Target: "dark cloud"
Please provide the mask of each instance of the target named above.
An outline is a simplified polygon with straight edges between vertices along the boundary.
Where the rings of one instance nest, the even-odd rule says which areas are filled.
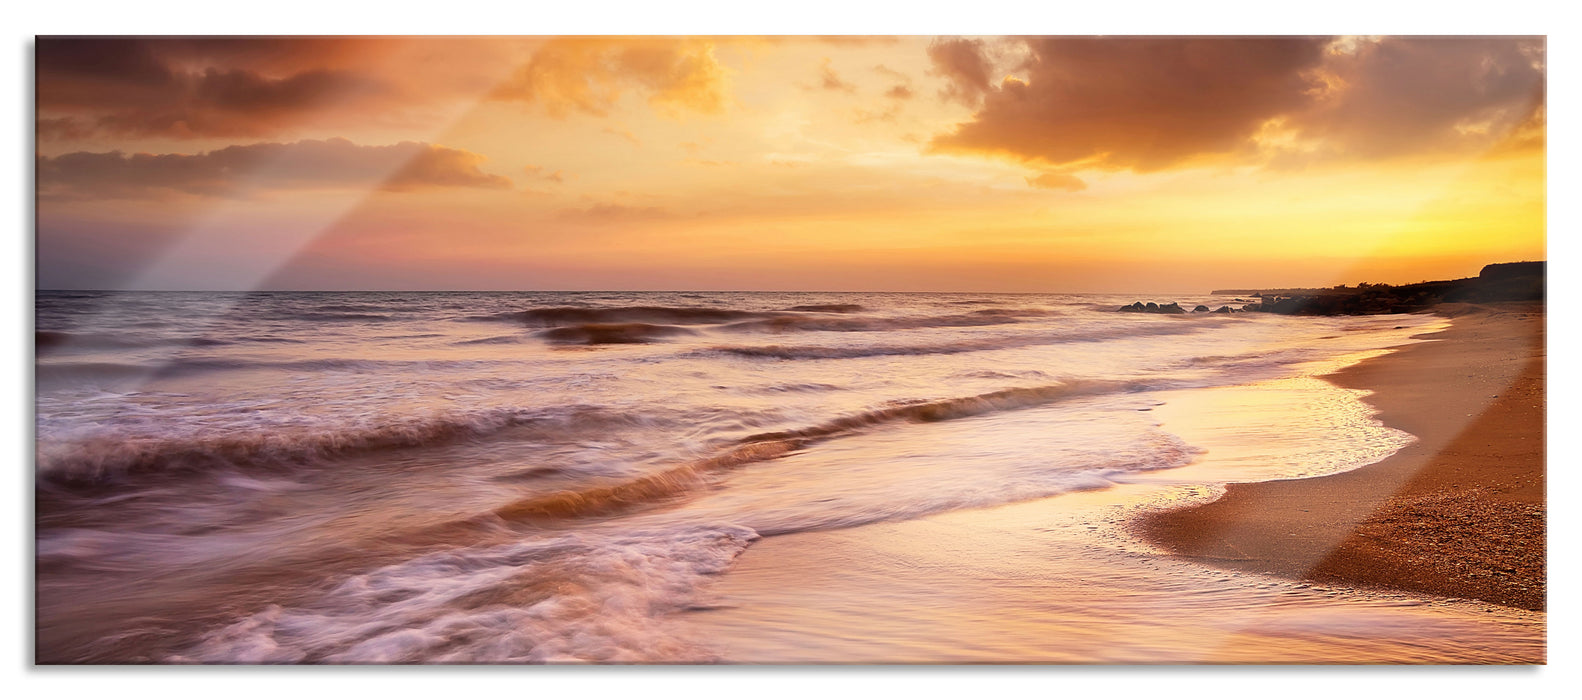
[[[41,37],[36,43],[35,60],[37,75],[41,78],[40,93],[44,92],[46,79],[69,78],[84,78],[115,85],[159,86],[169,83],[176,76],[156,51],[157,44],[148,40],[105,38],[63,38]]]
[[[343,139],[235,146],[195,155],[101,153],[79,152],[37,159],[38,193],[45,198],[150,198],[176,193],[204,196],[242,197],[269,190],[355,188],[401,191],[444,187],[509,188],[511,180],[479,170],[484,157],[468,151],[412,141],[386,146],[361,146]]]
[[[1527,147],[1542,142],[1544,50],[1542,39],[1393,37],[1375,40],[1288,37],[1277,38],[1022,38],[1027,58],[1011,69],[1016,75],[990,85],[990,47],[977,40],[939,40],[929,47],[935,73],[949,80],[946,96],[977,107],[972,119],[931,140],[933,151],[990,153],[1042,165],[1152,171],[1181,165],[1207,157],[1233,157],[1256,163],[1275,158],[1370,158],[1500,147]]]
[[[913,89],[906,85],[896,85],[885,92],[885,96],[894,99],[911,99],[914,95]]]
[[[330,40],[296,39],[102,39],[40,38],[36,51],[39,136],[46,139],[80,138],[97,132],[112,135],[196,137],[209,136],[259,136],[279,130],[294,118],[323,115],[327,107],[388,106],[398,97],[392,85],[369,74],[310,65],[342,49]],[[250,61],[258,65],[237,65],[235,61]]]
[[[39,139],[47,141],[79,139],[86,138],[92,134],[92,130],[89,126],[69,117],[59,118],[41,118],[36,121],[36,133]]]

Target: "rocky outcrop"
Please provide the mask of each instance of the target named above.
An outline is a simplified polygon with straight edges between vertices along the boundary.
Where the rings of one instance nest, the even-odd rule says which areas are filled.
[[[1132,304],[1121,307],[1117,310],[1121,312],[1138,313],[1171,314],[1187,314],[1188,312],[1176,302],[1171,302],[1164,304],[1160,304],[1153,302],[1143,302],[1139,301]],[[1209,313],[1209,307],[1202,305],[1197,305],[1190,313]]]
[[[1191,313],[1225,313],[1258,312],[1286,315],[1365,315],[1420,312],[1444,302],[1482,303],[1512,301],[1543,301],[1547,298],[1546,263],[1542,261],[1492,264],[1484,267],[1478,277],[1453,280],[1429,281],[1403,285],[1361,283],[1355,286],[1340,285],[1330,288],[1304,288],[1252,290],[1215,290],[1214,296],[1238,295],[1234,301],[1243,305],[1238,309],[1227,305],[1210,312],[1206,305],[1194,306]],[[1160,304],[1139,302],[1118,309],[1124,312],[1171,314],[1187,313],[1176,303]]]

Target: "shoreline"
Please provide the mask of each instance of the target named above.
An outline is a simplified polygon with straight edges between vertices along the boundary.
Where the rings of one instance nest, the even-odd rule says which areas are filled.
[[[1312,582],[1466,598],[1535,611],[1546,609],[1545,390],[1545,308],[1541,302],[1483,305],[1445,304],[1434,311],[1453,320],[1448,330],[1421,337],[1436,341],[1406,346],[1323,377],[1338,386],[1374,392],[1365,399],[1383,424],[1412,434],[1417,440],[1384,460],[1351,471],[1314,478],[1229,484],[1223,497],[1209,503],[1147,515],[1134,526],[1141,535],[1176,556],[1217,567]]]

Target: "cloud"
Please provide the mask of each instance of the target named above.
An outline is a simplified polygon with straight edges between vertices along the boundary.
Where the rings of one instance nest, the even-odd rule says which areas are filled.
[[[1529,147],[1542,145],[1545,114],[1545,44],[1542,38],[1428,37],[1394,37],[1337,46],[1327,58],[1320,74],[1326,86],[1309,109],[1291,114],[1286,125],[1306,138],[1320,140],[1351,156],[1384,157],[1443,149],[1487,149],[1510,137],[1524,139]]]
[[[353,106],[392,109],[402,98],[394,85],[369,73],[311,65],[343,51],[331,40],[297,39],[253,39],[219,40],[41,38],[37,45],[37,103],[40,114],[39,137],[51,140],[82,137],[93,134],[183,137],[222,136],[255,136],[271,133],[294,119],[333,116]],[[249,60],[258,67],[228,63]]]
[[[947,86],[940,94],[943,99],[956,101],[970,107],[975,107],[980,99],[994,89],[991,83],[991,63],[985,54],[986,46],[984,40],[970,39],[937,39],[928,46],[927,53],[933,64],[931,73],[946,78]]]
[[[344,139],[232,146],[195,155],[108,152],[104,153],[77,152],[37,159],[39,196],[54,198],[156,198],[174,193],[203,196],[244,197],[261,191],[354,188],[405,191],[435,188],[510,188],[511,180],[479,170],[484,157],[472,152],[425,143],[407,142],[383,146],[361,146]]]
[[[1053,189],[1074,192],[1087,189],[1086,182],[1070,174],[1058,172],[1046,172],[1034,177],[1029,177],[1025,179],[1030,186],[1045,189]]]
[[[607,116],[623,95],[630,91],[646,96],[650,106],[672,114],[687,111],[711,114],[723,113],[727,103],[727,71],[716,59],[712,40],[655,37],[651,38],[553,38],[536,50],[528,61],[491,94],[494,99],[537,104],[554,116],[563,117],[575,112]]]
[[[564,184],[566,176],[563,170],[556,170],[552,173],[547,171],[545,167],[534,165],[529,165],[524,167],[524,172],[532,179],[550,182],[557,184]]]
[[[825,90],[844,92],[850,94],[856,92],[856,85],[841,79],[831,66],[831,59],[826,57],[823,61],[820,70],[820,82],[819,87]]]
[[[1021,38],[1027,57],[1011,69],[1026,78],[1008,76],[991,85],[989,46],[978,40],[939,40],[928,48],[936,73],[949,81],[943,96],[976,107],[972,118],[930,139],[931,151],[998,155],[1042,167],[1072,167],[1149,172],[1215,159],[1255,165],[1294,159],[1376,158],[1523,147],[1542,142],[1544,55],[1542,39],[1393,37],[1375,40],[1285,37],[1280,38]]]
[[[930,47],[937,69],[953,77],[956,93],[982,92],[982,106],[971,120],[932,140],[935,150],[987,152],[1057,165],[1091,161],[1094,166],[1149,171],[1171,166],[1197,155],[1235,150],[1270,116],[1304,106],[1314,82],[1304,72],[1319,65],[1327,39],[1038,38],[1025,39],[1031,54],[1024,65],[1028,80],[1008,78],[989,88],[983,81],[981,47],[956,42],[946,51]]]
[[[61,117],[59,118],[39,118],[36,122],[36,133],[39,138],[46,141],[70,140],[86,138],[92,134],[90,126],[70,117]]]
[[[915,96],[911,78],[907,75],[881,64],[874,66],[873,70],[880,75],[891,80],[899,81],[884,93],[886,97],[901,100],[910,99]]]

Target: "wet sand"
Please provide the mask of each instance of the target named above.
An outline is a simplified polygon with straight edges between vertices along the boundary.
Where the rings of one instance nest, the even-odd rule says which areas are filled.
[[[1441,305],[1435,312],[1454,318],[1449,330],[1422,337],[1435,339],[1345,369],[1326,378],[1341,386],[1374,391],[1365,401],[1378,409],[1380,421],[1419,438],[1387,460],[1355,470],[1325,477],[1229,485],[1223,498],[1200,506],[1156,514],[1137,524],[1143,535],[1176,554],[1220,568],[1281,576],[1319,583],[1391,589],[1479,600],[1536,611],[1545,610],[1545,329],[1543,304],[1454,305]]]

